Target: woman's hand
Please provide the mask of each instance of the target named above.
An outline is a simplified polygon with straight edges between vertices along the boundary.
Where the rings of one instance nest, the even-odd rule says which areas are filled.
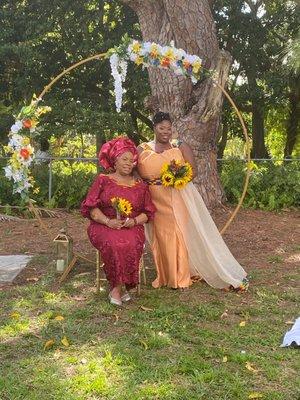
[[[134,219],[130,218],[127,218],[123,223],[123,227],[128,228],[132,228],[135,224]]]
[[[179,147],[186,162],[187,162],[192,166],[193,172],[193,180],[197,175],[197,166],[193,152],[191,148],[187,143],[183,142]]]
[[[123,222],[121,220],[117,219],[110,219],[106,225],[112,229],[121,229],[123,226]]]

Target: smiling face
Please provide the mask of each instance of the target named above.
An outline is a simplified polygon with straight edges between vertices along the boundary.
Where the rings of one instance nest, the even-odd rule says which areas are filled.
[[[129,151],[127,152],[125,152],[119,156],[116,160],[115,165],[116,172],[117,172],[121,175],[130,175],[132,172],[134,165],[134,159],[133,154]]]
[[[172,136],[172,126],[171,122],[167,120],[163,120],[162,122],[156,124],[154,128],[155,135],[156,139],[156,141],[160,143],[165,144],[169,142]]]

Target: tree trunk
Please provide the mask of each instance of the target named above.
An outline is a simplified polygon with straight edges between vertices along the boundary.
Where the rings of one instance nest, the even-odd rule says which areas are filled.
[[[295,80],[295,83],[291,89],[291,92],[289,97],[290,109],[288,122],[287,129],[287,136],[284,154],[285,158],[290,158],[292,154],[297,138],[298,129],[300,114],[300,74]]]
[[[171,113],[173,120],[173,125],[180,138],[184,139],[193,149],[199,168],[199,176],[196,183],[201,194],[206,204],[211,207],[221,202],[224,197],[223,192],[217,172],[217,148],[216,144],[223,99],[221,91],[215,87],[209,78],[193,86],[189,78],[178,76],[169,71],[150,67],[148,69],[152,95],[151,103],[157,105],[156,109]],[[217,82],[224,86],[227,79],[231,62],[230,54],[219,50],[216,34],[214,21],[211,12],[209,0],[194,0],[190,1],[182,0],[122,0],[127,4],[137,13],[144,41],[152,41],[166,46],[173,40],[177,48],[182,48],[189,53],[199,55],[202,59],[204,68],[217,70]]]
[[[252,113],[252,139],[253,143],[252,147],[251,156],[253,158],[264,158],[268,157],[268,154],[265,145],[264,115],[264,99],[260,89],[257,83],[253,70],[247,72],[248,83],[250,91],[251,101],[252,105],[251,109]]]
[[[224,151],[226,147],[228,137],[229,127],[228,120],[224,118],[223,121],[221,129],[221,140],[219,141],[218,148],[217,157],[218,159],[222,159],[224,154]]]
[[[105,135],[98,131],[96,131],[96,157],[98,157],[98,155],[102,146],[105,142]],[[97,161],[97,169],[98,173],[100,172],[101,168],[101,167]]]
[[[263,107],[258,105],[254,102],[252,105],[252,138],[253,142],[251,154],[252,158],[264,158],[269,157],[265,146],[264,123],[264,118]]]

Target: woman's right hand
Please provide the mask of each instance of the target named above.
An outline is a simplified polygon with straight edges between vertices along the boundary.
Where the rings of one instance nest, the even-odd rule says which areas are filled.
[[[117,219],[110,219],[106,225],[112,229],[121,229],[123,225],[123,222],[121,220]]]

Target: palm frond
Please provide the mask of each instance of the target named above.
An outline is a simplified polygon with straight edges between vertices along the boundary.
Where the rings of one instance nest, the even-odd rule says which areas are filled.
[[[15,221],[20,221],[23,219],[16,217],[4,214],[0,214],[0,222]]]

